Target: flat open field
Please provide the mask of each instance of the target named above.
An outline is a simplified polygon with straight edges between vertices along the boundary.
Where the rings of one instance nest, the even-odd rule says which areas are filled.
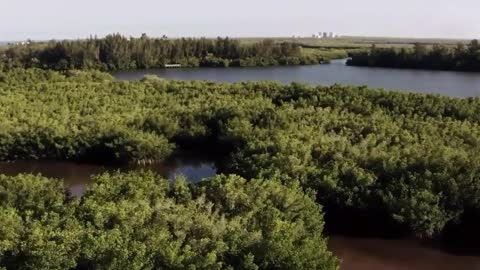
[[[375,44],[379,47],[410,47],[417,43],[428,45],[438,44],[451,45],[455,45],[460,42],[464,43],[469,42],[469,40],[453,39],[448,39],[418,38],[384,37],[371,37],[349,36],[342,36],[337,38],[330,38],[326,39],[320,38],[303,37],[299,38],[288,37],[240,38],[244,43],[252,43],[257,42],[266,38],[275,40],[278,42],[294,42],[310,46],[329,48],[337,48],[352,49],[369,47],[373,44]]]

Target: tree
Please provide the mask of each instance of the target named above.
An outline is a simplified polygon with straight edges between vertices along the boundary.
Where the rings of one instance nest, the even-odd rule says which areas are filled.
[[[76,203],[65,196],[64,189],[60,181],[34,176],[22,175],[15,177],[0,176],[0,267],[6,267],[6,269],[66,269],[74,267],[80,251],[80,242],[83,236],[80,225],[74,215]]]
[[[422,59],[427,53],[427,49],[425,45],[419,43],[415,43],[414,46],[414,52],[417,59],[418,60]]]

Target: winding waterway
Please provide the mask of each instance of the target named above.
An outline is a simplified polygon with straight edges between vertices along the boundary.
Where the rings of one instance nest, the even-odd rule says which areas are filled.
[[[334,60],[331,64],[325,65],[267,67],[239,68],[193,68],[123,71],[112,73],[117,80],[139,80],[148,74],[156,75],[162,78],[185,80],[208,80],[220,82],[259,81],[277,81],[283,83],[300,82],[315,85],[331,85],[336,83],[350,85],[367,85],[374,88],[382,88],[424,93],[434,93],[457,97],[473,97],[480,96],[480,73],[445,71],[413,70],[346,66],[346,60]]]

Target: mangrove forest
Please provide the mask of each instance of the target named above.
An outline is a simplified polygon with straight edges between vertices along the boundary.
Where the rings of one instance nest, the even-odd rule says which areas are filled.
[[[75,198],[65,190],[61,180],[30,175],[0,176],[0,269],[119,269],[338,269],[339,262],[326,248],[326,230],[346,228],[360,230],[374,229],[390,234],[412,235],[419,239],[439,239],[454,232],[480,216],[480,98],[458,98],[372,89],[365,87],[333,85],[316,87],[295,83],[287,85],[271,82],[216,83],[205,81],[178,81],[149,77],[139,81],[115,81],[109,74],[98,71],[56,71],[40,69],[7,68],[0,75],[0,160],[66,160],[79,162],[110,163],[160,162],[184,150],[217,151],[223,161],[219,174],[196,184],[188,183],[181,177],[171,182],[151,172],[109,173],[94,176],[94,181],[82,198]],[[480,239],[478,231],[473,230],[469,239]],[[95,44],[94,40],[77,44]]]

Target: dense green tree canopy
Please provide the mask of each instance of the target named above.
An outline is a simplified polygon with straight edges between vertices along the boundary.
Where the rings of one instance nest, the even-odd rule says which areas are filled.
[[[362,52],[353,54],[351,59],[346,64],[357,66],[373,66],[397,68],[431,69],[440,70],[480,71],[480,46],[478,40],[473,40],[468,44],[459,43],[456,47],[448,47],[444,45],[434,45],[430,48],[421,44],[415,44],[414,49],[408,49],[404,48],[398,49],[393,48],[387,49],[379,49],[373,46],[369,52]]]
[[[150,38],[144,35],[140,38],[127,38],[119,34],[113,34],[101,39],[91,38],[85,40],[65,41],[53,41],[46,43],[30,43],[26,45],[16,45],[0,51],[0,67],[9,68],[29,68],[34,67],[38,68],[59,70],[82,69],[98,69],[107,71],[118,70],[154,68],[162,68],[167,64],[180,64],[184,67],[196,67],[201,66],[208,67],[294,65],[307,64],[315,64],[327,62],[332,53],[319,51],[315,54],[304,53],[299,45],[287,42],[277,43],[270,39],[250,44],[243,44],[237,39],[224,38],[210,39],[203,38],[199,39],[185,38],[178,39]]]
[[[13,269],[68,269],[75,265],[78,256],[83,234],[80,222],[75,217],[77,202],[68,200],[65,196],[64,188],[59,180],[52,180],[37,176],[22,175],[15,177],[8,177],[0,175],[0,268]]]
[[[216,142],[233,145],[236,149],[225,161],[228,170],[246,177],[282,177],[283,181],[299,181],[305,186],[317,191],[320,202],[348,207],[361,208],[378,207],[402,223],[410,224],[419,235],[430,235],[436,233],[450,220],[456,218],[466,205],[477,205],[479,122],[480,108],[478,99],[460,99],[418,94],[407,94],[338,86],[314,88],[296,84],[287,86],[271,83],[218,84],[206,82],[183,82],[156,80],[137,82],[112,82],[99,75],[72,74],[65,76],[49,71],[17,70],[3,75],[11,80],[1,85],[0,114],[3,119],[0,137],[0,155],[1,159],[50,158],[95,161],[131,161],[147,159],[161,160],[167,157],[181,144],[187,142],[200,142],[213,138]],[[93,76],[101,79],[80,81]]]
[[[320,207],[297,187],[285,187],[276,181],[256,180],[249,181],[237,176],[220,176],[204,181],[198,186],[188,186],[182,178],[172,184],[151,173],[139,173],[121,174],[117,173],[97,176],[94,184],[80,202],[68,200],[59,181],[34,176],[0,177],[0,226],[0,266],[9,269],[317,269],[337,270],[337,262],[326,248],[326,241],[322,234],[323,224]]]
[[[101,175],[79,205],[58,195],[43,196],[38,200],[54,200],[58,208],[39,209],[41,215],[56,216],[55,222],[37,223],[49,233],[38,236],[65,244],[60,251],[82,259],[60,258],[55,263],[62,266],[75,264],[109,268],[126,266],[146,268],[166,264],[174,270],[198,260],[198,268],[245,264],[247,269],[309,269],[308,262],[320,265],[328,261],[329,256],[318,256],[320,261],[313,260],[316,250],[323,254],[324,249],[304,239],[320,239],[322,220],[308,200],[300,204],[305,213],[288,214],[298,207],[286,196],[272,197],[280,190],[302,196],[298,188],[315,197],[316,202],[324,206],[326,216],[335,211],[376,213],[371,219],[384,216],[420,237],[430,238],[442,233],[447,223],[457,221],[466,209],[480,213],[480,98],[461,99],[439,96],[369,89],[365,87],[288,85],[269,82],[254,82],[230,84],[194,81],[173,81],[151,78],[135,82],[113,81],[107,73],[71,71],[64,73],[35,69],[14,69],[0,73],[0,160],[51,159],[111,162],[128,162],[165,159],[180,149],[208,145],[206,149],[223,148],[230,150],[223,162],[223,173],[242,176],[220,177],[192,187],[177,183],[174,187],[151,175]],[[15,229],[31,215],[30,205],[10,199],[1,201],[5,238],[0,241],[5,262],[18,260],[15,254],[23,254],[17,244],[30,235],[32,223],[27,222],[21,232]],[[197,212],[206,214],[195,223],[204,227],[194,229],[221,240],[210,243],[189,235],[177,235],[153,220],[173,220],[172,226],[191,229],[189,223],[168,212],[158,213],[166,204],[194,219]],[[62,192],[54,184],[37,187],[39,178],[19,177],[25,192],[3,192],[4,196],[33,196],[47,188]],[[88,242],[81,243],[82,250],[77,249],[76,237],[61,234],[63,227],[76,236],[77,230],[88,233]],[[151,248],[166,242],[177,243],[161,254]],[[236,232],[232,240],[220,229],[222,224]],[[149,231],[162,229],[158,239],[145,237]],[[42,256],[30,259],[41,265],[49,263]],[[255,230],[261,233],[263,241],[254,245]],[[277,235],[291,235],[294,247]],[[284,221],[267,222],[270,216]],[[265,193],[254,191],[264,185]],[[16,182],[15,178],[1,178],[5,181]],[[202,258],[194,259],[195,254],[202,254]],[[189,252],[202,247],[201,251]]]

